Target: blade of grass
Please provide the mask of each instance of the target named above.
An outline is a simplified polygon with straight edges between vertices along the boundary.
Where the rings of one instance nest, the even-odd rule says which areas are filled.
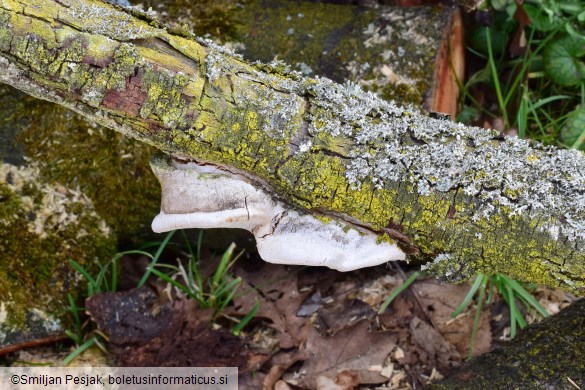
[[[200,291],[194,283],[193,277],[192,273],[185,269],[181,261],[178,261],[178,266],[172,268],[175,268],[178,275],[180,275],[183,279],[186,286],[194,295],[199,295]]]
[[[512,339],[515,338],[517,331],[517,324],[522,328],[526,327],[526,323],[515,302],[515,298],[512,287],[508,284],[506,284],[505,289],[507,297],[507,301],[510,309],[510,313],[511,329],[510,336]]]
[[[121,257],[116,259],[116,261],[112,261],[111,270],[111,287],[110,285],[111,290],[109,291],[117,291],[118,279],[118,261]]]
[[[510,338],[513,339],[516,335],[516,322],[512,305],[514,305],[513,300],[514,299],[509,288],[505,288],[502,292],[502,294],[507,303],[510,310]]]
[[[401,293],[409,287],[417,278],[421,273],[420,271],[415,272],[407,279],[400,285],[393,290],[380,307],[377,314],[383,314],[392,301]]]
[[[249,322],[256,314],[259,310],[260,306],[260,304],[258,300],[256,300],[256,302],[254,306],[238,323],[233,327],[232,332],[233,336],[238,336],[241,331]]]
[[[567,95],[557,95],[553,96],[550,96],[546,98],[539,99],[539,100],[532,104],[532,109],[535,110],[545,105],[555,101],[560,100],[570,99],[571,97]]]
[[[107,347],[101,341],[106,339],[100,339],[97,337],[94,338],[95,342],[95,345],[106,354],[108,353]]]
[[[71,353],[62,361],[62,365],[65,366],[69,365],[72,360],[79,355],[96,343],[96,342],[95,338],[91,338],[78,347]]]
[[[217,311],[220,312],[232,301],[235,294],[241,282],[241,278],[236,278],[237,283],[234,286],[230,291],[228,295],[223,299],[221,303],[218,307]]]
[[[204,231],[202,230],[201,229],[198,236],[197,245],[197,262],[199,263],[201,260],[201,250],[202,246],[203,236]]]
[[[68,293],[67,297],[69,302],[70,307],[70,311],[71,311],[73,316],[76,335],[81,335],[81,323],[78,312],[78,309],[74,301],[73,297],[71,293]],[[76,344],[78,344],[80,340],[75,341]]]
[[[523,300],[539,312],[544,318],[549,316],[548,312],[544,309],[534,297],[534,296],[527,291],[515,280],[505,277],[508,279],[507,282],[511,287],[514,292]]]
[[[506,84],[509,86],[507,95],[504,99],[504,105],[507,107],[510,101],[515,94],[518,87],[522,84],[522,88],[525,88],[524,82],[526,78],[526,74],[531,66],[535,57],[533,52],[530,50],[525,50],[524,54],[522,59],[518,59],[515,64],[513,69],[510,73],[510,77],[514,77],[512,84]],[[533,40],[535,31],[532,29],[528,37],[527,42],[528,46]],[[521,65],[520,71],[516,72],[517,66]],[[491,36],[490,41],[491,43]]]
[[[74,260],[70,259],[69,263],[76,271],[82,274],[82,275],[86,280],[88,284],[88,292],[87,297],[94,295],[94,293],[99,291],[96,282],[83,267]]]
[[[525,88],[523,88],[522,96],[520,101],[520,105],[518,111],[517,119],[518,127],[518,134],[519,138],[526,138],[526,132],[528,121],[528,112],[529,98]]]
[[[488,53],[488,61],[490,68],[496,94],[501,113],[504,123],[504,127],[505,129],[509,128],[509,119],[506,107],[506,104],[504,100],[496,66],[494,58],[494,54],[492,48],[491,35],[488,27],[485,27],[486,31],[486,38]]]
[[[481,283],[479,289],[479,294],[474,320],[471,337],[470,346],[468,354],[468,361],[473,357],[473,354],[477,333],[479,326],[479,322],[485,294],[486,286],[487,286],[488,278],[484,276],[480,279]]]
[[[224,283],[220,284],[220,287],[216,290],[210,293],[218,298],[221,298],[224,294],[231,291],[240,283],[241,283],[241,279],[239,278],[235,278],[235,279],[228,283]]]
[[[183,284],[175,280],[166,274],[156,269],[152,269],[152,273],[161,279],[169,283],[190,297],[195,298],[189,289]]]
[[[155,265],[157,266],[155,267],[160,268],[167,268],[172,270],[176,272],[180,272],[180,268],[176,266],[169,264],[164,264],[160,263]]]
[[[78,334],[75,333],[69,330],[65,330],[65,334],[71,339],[72,339],[75,344],[75,345],[79,345],[80,340],[79,339]]]
[[[184,240],[185,244],[187,247],[189,255],[192,257],[194,256],[194,252],[192,247],[186,234],[184,230],[180,229],[182,230],[180,230]]]
[[[479,274],[476,278],[472,286],[469,290],[466,296],[461,303],[453,313],[450,317],[454,318],[462,312],[470,303],[479,287],[480,287],[484,278],[487,278],[483,274]]]
[[[200,259],[201,242],[203,235],[203,230],[199,230],[197,245],[197,258],[184,230],[181,230],[186,245],[187,245],[189,256],[187,276],[188,281],[189,285],[192,290],[196,290],[201,294],[203,290],[203,285],[199,270]]]
[[[215,273],[212,279],[212,283],[213,289],[219,284],[219,282],[224,275],[228,268],[233,252],[235,248],[235,243],[231,243],[222,256]]]
[[[493,283],[489,283],[489,279],[488,281],[489,285],[489,292],[488,297],[486,301],[486,304],[491,304],[494,296],[495,287]]]
[[[199,291],[203,292],[203,281],[200,274],[199,269],[201,262],[201,251],[204,231],[200,230],[197,238],[196,257],[192,257],[192,260],[194,268],[194,273],[197,284]]]
[[[139,282],[136,288],[141,288],[145,284],[153,269],[164,249],[176,231],[170,231],[162,242],[158,248],[149,265],[146,271]]]

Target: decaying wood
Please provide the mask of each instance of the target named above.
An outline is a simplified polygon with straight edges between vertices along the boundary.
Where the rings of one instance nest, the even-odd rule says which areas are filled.
[[[182,31],[170,31],[143,15],[94,0],[0,0],[0,80],[35,96],[63,104],[104,125],[151,144],[177,158],[214,164],[246,177],[248,181],[285,204],[328,221],[342,221],[377,233],[382,241],[395,242],[404,252],[433,258],[427,269],[451,281],[463,280],[478,272],[507,274],[519,279],[560,287],[578,293],[585,294],[585,159],[579,151],[558,150],[515,138],[502,138],[498,133],[456,124],[383,101],[351,84],[338,85],[326,79],[308,79],[288,70],[283,63],[249,64],[227,50]]]

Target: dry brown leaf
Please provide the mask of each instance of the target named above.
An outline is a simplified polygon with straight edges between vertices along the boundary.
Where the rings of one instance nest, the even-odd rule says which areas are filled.
[[[388,355],[396,345],[397,336],[389,332],[369,332],[369,321],[361,321],[353,325],[341,330],[333,336],[329,337],[322,336],[316,329],[310,328],[308,337],[304,348],[308,356],[300,370],[305,373],[304,381],[309,387],[314,388],[318,377],[325,376],[332,379],[337,377],[338,373],[344,370],[350,370],[360,375],[360,384],[376,384],[385,382],[387,379],[378,372],[368,370],[370,366],[382,365]]]
[[[241,291],[247,291],[247,293],[235,299],[235,306],[226,310],[226,314],[233,316],[245,316],[258,302],[260,307],[255,317],[268,319],[273,323],[269,325],[278,331],[280,348],[287,349],[297,347],[305,340],[306,328],[309,322],[305,319],[296,315],[308,292],[299,293],[297,283],[297,272],[292,272],[286,267],[266,263],[260,269],[250,272],[240,269],[237,274],[243,279]]]
[[[427,358],[421,358],[422,362],[428,360],[436,362],[436,366],[441,370],[448,370],[458,365],[461,359],[461,356],[454,346],[445,340],[441,334],[430,325],[422,321],[417,316],[411,321],[410,328],[412,333],[412,337],[419,346],[428,353],[429,357]]]
[[[297,316],[302,317],[309,317],[323,306],[322,298],[320,290],[317,290],[314,294],[304,301],[297,313]]]
[[[334,301],[332,305],[327,305],[319,310],[317,312],[320,319],[325,326],[324,329],[319,329],[323,332],[327,331],[332,334],[334,334],[347,327],[364,319],[372,319],[376,314],[372,308],[368,304],[356,299],[348,299],[344,296]]]
[[[414,283],[414,286],[433,321],[439,328],[438,330],[448,342],[454,345],[462,356],[466,356],[468,352],[473,327],[474,315],[461,316],[453,320],[451,317],[452,314],[465,297],[469,289],[468,284],[459,285],[445,284],[440,284],[435,280],[428,279]],[[490,323],[491,314],[489,308],[484,308],[481,314],[474,349],[474,354],[481,354],[490,350],[492,339]],[[468,310],[475,310],[473,307]]]
[[[351,371],[345,370],[338,373],[336,378],[334,380],[326,376],[319,376],[316,381],[316,386],[317,390],[351,390],[357,387],[360,383],[360,379],[359,374]]]

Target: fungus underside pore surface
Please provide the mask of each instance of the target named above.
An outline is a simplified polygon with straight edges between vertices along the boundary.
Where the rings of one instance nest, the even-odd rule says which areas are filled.
[[[349,83],[340,85],[323,78],[307,79],[280,62],[247,64],[232,52],[184,32],[170,31],[136,11],[123,11],[106,3],[84,0],[69,3],[44,0],[0,0],[0,80],[33,95],[63,104],[106,126],[149,143],[176,157],[217,164],[242,175],[292,207],[360,225],[378,233],[384,240],[395,240],[404,251],[434,258],[427,268],[449,280],[464,280],[478,272],[507,274],[519,279],[554,286],[582,294],[585,290],[584,239],[584,156],[579,152],[551,148],[515,138],[502,138],[498,133],[425,116],[413,109],[399,107]]]

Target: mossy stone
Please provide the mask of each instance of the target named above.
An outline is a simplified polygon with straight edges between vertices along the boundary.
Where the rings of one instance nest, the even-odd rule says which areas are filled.
[[[0,113],[0,139],[6,138],[6,151],[0,150],[0,157],[5,161],[23,161],[18,152],[23,152],[27,160],[36,162],[41,176],[46,182],[56,182],[71,188],[79,189],[90,198],[97,212],[121,239],[126,240],[150,231],[150,222],[159,210],[160,187],[149,166],[149,159],[156,149],[148,145],[90,122],[74,112],[54,104],[31,97],[5,85],[0,85],[0,107],[5,107]]]
[[[96,271],[98,264],[110,258],[115,251],[115,239],[105,221],[97,215],[90,200],[82,192],[56,184],[48,184],[42,181],[38,168],[34,166],[20,167],[5,163],[0,164],[0,345],[8,345],[50,335],[69,326],[70,315],[67,311],[67,292],[77,297],[80,285],[84,284],[80,276],[69,264],[69,260],[74,260],[92,273]]]

